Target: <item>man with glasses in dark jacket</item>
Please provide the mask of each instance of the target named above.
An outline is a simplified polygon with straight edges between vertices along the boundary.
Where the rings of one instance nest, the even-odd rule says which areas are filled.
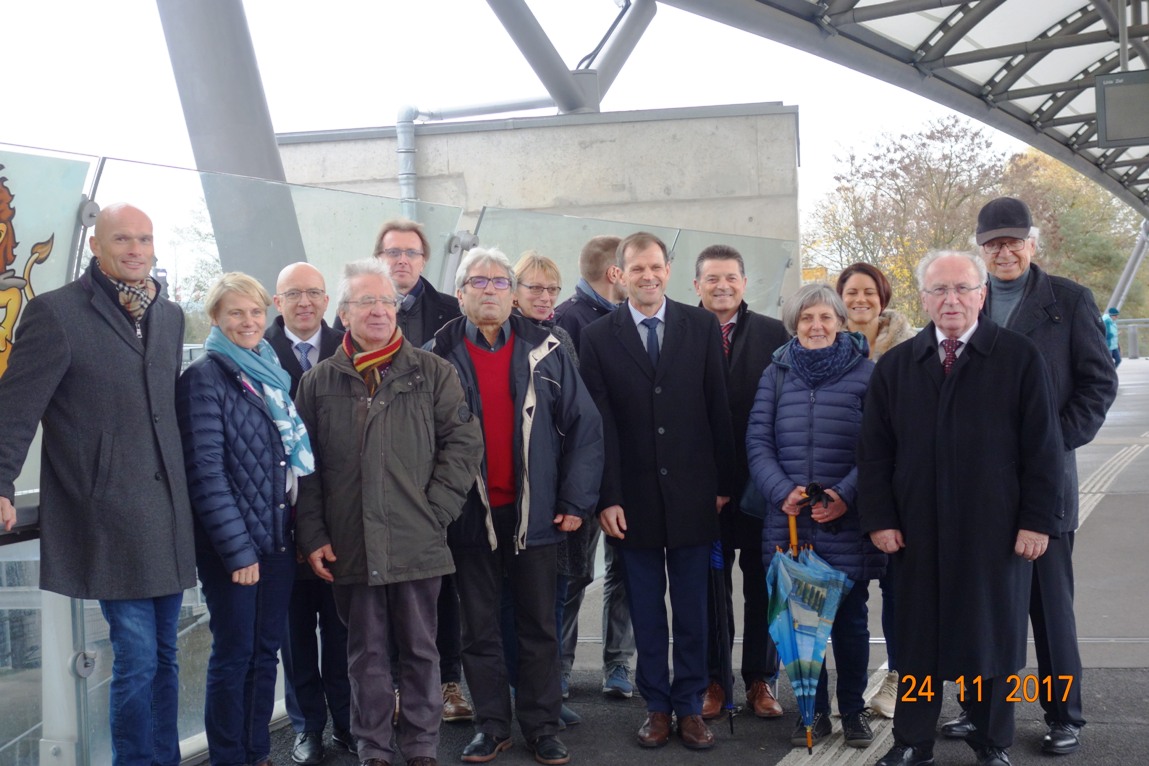
[[[463,259],[456,276],[457,294],[465,316],[446,325],[434,338],[431,351],[451,362],[462,380],[470,411],[477,414],[485,440],[482,467],[459,520],[450,528],[450,544],[456,560],[463,622],[463,667],[475,705],[475,736],[462,752],[464,763],[486,763],[511,746],[511,698],[498,615],[505,579],[513,598],[518,659],[515,714],[535,760],[543,764],[566,764],[570,753],[556,735],[560,728],[561,692],[556,619],[557,545],[565,533],[578,529],[593,512],[603,465],[602,422],[573,362],[554,335],[524,317],[512,315],[514,277],[508,258],[498,250],[475,248]]]

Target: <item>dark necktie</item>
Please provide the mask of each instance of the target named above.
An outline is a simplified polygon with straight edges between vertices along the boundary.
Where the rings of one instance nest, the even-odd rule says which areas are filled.
[[[728,322],[728,323],[721,325],[722,341],[724,354],[728,359],[730,355],[732,346],[732,334],[736,323],[732,322]]]
[[[311,368],[312,364],[309,357],[309,353],[312,348],[312,345],[306,342],[300,342],[295,345],[299,355],[301,368],[305,372]]]
[[[944,359],[942,363],[945,375],[949,375],[956,360],[958,350],[963,343],[956,339],[945,339],[940,342],[945,353]]]
[[[653,366],[657,367],[659,356],[659,345],[657,333],[657,328],[660,320],[657,318],[647,318],[641,322],[647,329],[646,345],[647,351]]]

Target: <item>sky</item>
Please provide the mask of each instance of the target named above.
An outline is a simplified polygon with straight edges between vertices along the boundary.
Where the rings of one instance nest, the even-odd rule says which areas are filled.
[[[487,4],[481,0],[328,0],[322,4],[300,0],[245,0],[244,4],[275,131],[285,132],[392,125],[400,108],[410,105],[431,109],[545,96],[546,92]],[[6,96],[0,96],[0,142],[181,167],[194,165],[155,0],[17,0],[5,4],[3,23]],[[816,57],[661,4],[652,23],[602,102],[603,111],[778,101],[799,108],[800,150],[799,203],[803,218],[832,189],[838,158],[855,148],[864,149],[881,135],[914,131],[951,111],[920,97]],[[529,0],[530,7],[570,68],[595,47],[619,11],[614,0]],[[1004,150],[1021,151],[1023,144],[989,129]]]

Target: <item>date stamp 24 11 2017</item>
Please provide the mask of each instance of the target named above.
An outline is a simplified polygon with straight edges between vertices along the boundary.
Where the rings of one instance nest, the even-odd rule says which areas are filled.
[[[1059,698],[1063,702],[1067,701],[1074,679],[1072,675],[1044,676],[1011,674],[1006,679],[1009,690],[1005,698],[1010,703],[1049,701]],[[909,703],[925,700],[932,700],[935,693],[931,676],[918,677],[906,674],[902,676],[901,682],[909,685],[901,696],[901,701]],[[959,701],[981,702],[983,693],[983,678],[979,675],[968,679],[963,675],[953,680],[958,688]]]

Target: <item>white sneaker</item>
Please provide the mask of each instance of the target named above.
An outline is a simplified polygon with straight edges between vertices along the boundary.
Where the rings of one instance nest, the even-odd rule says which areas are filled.
[[[878,690],[869,701],[869,708],[874,712],[883,717],[892,719],[894,716],[895,706],[897,698],[899,675],[896,671],[891,670],[885,676]]]

